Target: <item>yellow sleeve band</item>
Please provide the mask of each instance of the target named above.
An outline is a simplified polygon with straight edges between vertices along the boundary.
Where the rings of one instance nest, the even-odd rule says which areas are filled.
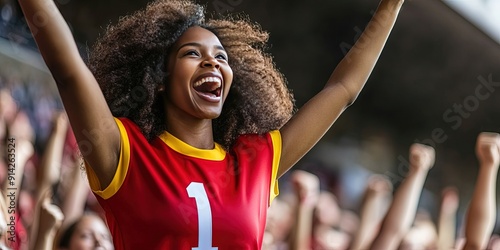
[[[282,150],[282,144],[281,135],[278,129],[270,132],[271,140],[272,138],[273,150],[273,161],[271,179],[270,191],[270,195],[269,206],[277,195],[278,197],[279,191],[278,182],[277,177]]]
[[[123,183],[127,174],[130,160],[130,145],[128,135],[126,130],[122,123],[119,119],[115,118],[115,121],[119,129],[120,133],[121,142],[120,143],[120,156],[118,164],[116,170],[115,174],[110,184],[103,190],[102,189],[98,178],[91,166],[87,163],[86,163],[87,174],[89,181],[90,186],[93,192],[98,195],[104,199],[108,199],[114,195],[119,190]]]

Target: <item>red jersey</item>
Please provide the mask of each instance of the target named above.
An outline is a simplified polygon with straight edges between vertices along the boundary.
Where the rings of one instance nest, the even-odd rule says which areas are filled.
[[[115,249],[140,249],[211,250],[260,249],[265,227],[267,210],[271,201],[278,193],[276,177],[281,153],[281,137],[278,131],[273,131],[264,135],[244,135],[239,137],[234,147],[227,153],[217,143],[212,150],[197,149],[183,142],[167,132],[150,142],[145,138],[136,124],[125,118],[116,119],[121,135],[121,153],[118,167],[111,184],[102,190],[94,173],[89,166],[87,170],[91,186],[105,212],[108,225],[113,236]]]

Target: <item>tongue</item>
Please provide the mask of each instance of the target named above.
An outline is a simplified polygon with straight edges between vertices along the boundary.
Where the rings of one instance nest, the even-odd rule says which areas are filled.
[[[206,82],[198,86],[194,87],[194,88],[196,91],[205,93],[209,94],[213,94],[212,92],[216,90],[218,87],[218,83],[214,82]]]

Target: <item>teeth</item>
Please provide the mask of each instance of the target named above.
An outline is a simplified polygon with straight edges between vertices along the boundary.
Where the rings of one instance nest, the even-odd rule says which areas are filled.
[[[205,77],[194,83],[194,87],[197,87],[201,85],[206,82],[213,82],[218,83],[218,86],[216,87],[220,87],[221,83],[221,79],[217,77]]]

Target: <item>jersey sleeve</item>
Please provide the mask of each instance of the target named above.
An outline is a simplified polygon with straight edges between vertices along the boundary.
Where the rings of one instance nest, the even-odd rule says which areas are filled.
[[[274,130],[269,133],[272,141],[273,153],[272,170],[271,174],[270,195],[269,205],[271,204],[275,197],[279,194],[279,190],[277,176],[282,150],[282,144],[281,135],[279,131],[280,130]]]
[[[115,121],[119,129],[120,133],[121,142],[120,143],[120,155],[118,165],[114,176],[111,182],[108,186],[103,188],[100,183],[98,178],[91,166],[85,161],[87,175],[91,189],[94,193],[104,199],[108,199],[114,195],[118,191],[122,185],[124,181],[128,171],[130,159],[130,143],[126,128],[120,119],[116,118],[115,117]]]

